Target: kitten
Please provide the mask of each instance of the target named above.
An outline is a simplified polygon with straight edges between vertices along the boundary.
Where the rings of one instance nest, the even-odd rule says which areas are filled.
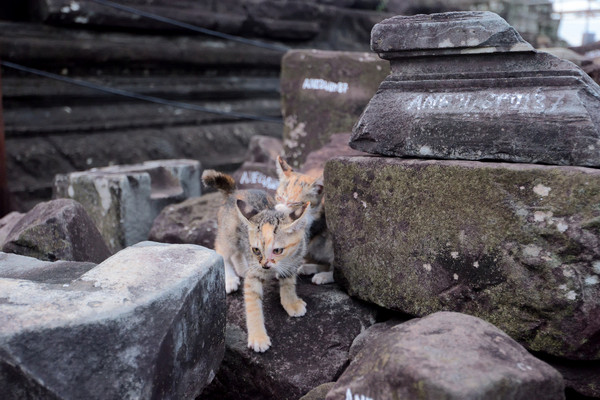
[[[203,184],[219,189],[226,197],[225,204],[218,210],[218,229],[214,250],[224,258],[225,269],[226,291],[230,293],[238,289],[240,282],[240,277],[244,277],[244,299],[248,337],[248,347],[257,352],[265,352],[271,345],[271,341],[266,331],[262,306],[263,282],[274,277],[279,280],[281,304],[288,314],[293,317],[303,316],[306,312],[306,303],[296,295],[296,274],[306,252],[307,247],[306,230],[307,218],[310,213],[310,203],[306,202],[284,211],[274,210],[274,199],[262,190],[236,190],[235,180],[230,176],[213,170],[205,170],[202,176]]]
[[[283,211],[308,201],[311,205],[310,219],[307,234],[309,240],[306,261],[311,261],[303,264],[297,273],[306,275],[315,274],[311,281],[316,284],[325,284],[334,282],[333,273],[333,266],[334,256],[332,240],[326,225],[324,208],[323,187],[322,176],[315,178],[294,171],[279,155],[277,161],[277,170],[280,182],[276,192],[276,198],[277,204],[275,208]]]

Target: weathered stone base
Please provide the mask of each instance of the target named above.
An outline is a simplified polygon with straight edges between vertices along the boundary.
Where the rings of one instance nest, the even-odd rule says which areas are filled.
[[[336,279],[354,296],[387,308],[419,316],[442,310],[459,311],[480,317],[496,325],[529,349],[565,358],[595,360],[600,359],[600,180],[600,171],[595,169],[460,161],[426,161],[376,157],[337,158],[328,162],[325,169],[326,210],[328,225],[334,240]]]
[[[222,259],[212,251],[193,245],[167,245],[145,242],[120,252],[95,267],[80,263],[46,263],[26,257],[12,255],[3,257],[0,267],[0,398],[4,400],[21,399],[102,399],[151,398],[194,399],[213,378],[224,355],[225,313],[225,295]]]

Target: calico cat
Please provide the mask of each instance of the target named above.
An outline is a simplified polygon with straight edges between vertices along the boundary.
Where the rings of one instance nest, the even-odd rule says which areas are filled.
[[[277,171],[279,178],[279,185],[276,192],[276,197],[277,204],[274,208],[284,211],[308,201],[311,204],[307,235],[309,240],[306,261],[298,271],[299,274],[313,275],[312,282],[316,284],[325,284],[334,282],[333,273],[333,264],[334,258],[333,245],[330,234],[326,226],[323,198],[323,185],[322,176],[315,178],[295,171],[278,155],[277,160]]]
[[[265,352],[271,345],[271,341],[266,331],[262,304],[263,292],[263,282],[275,277],[279,280],[281,304],[288,314],[293,317],[303,316],[306,312],[306,303],[296,295],[296,273],[301,264],[307,248],[306,230],[307,218],[310,213],[310,203],[306,202],[282,211],[274,209],[275,202],[271,196],[260,190],[236,190],[235,180],[230,176],[213,170],[205,170],[202,176],[203,184],[219,189],[226,197],[225,204],[218,210],[218,229],[214,250],[224,258],[225,269],[226,291],[230,293],[238,289],[240,282],[240,277],[244,277],[244,299],[248,337],[248,347],[257,352]]]

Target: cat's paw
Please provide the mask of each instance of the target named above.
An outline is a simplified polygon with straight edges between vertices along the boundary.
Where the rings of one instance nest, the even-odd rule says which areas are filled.
[[[303,264],[297,269],[297,274],[302,275],[310,275],[315,274],[318,270],[318,265],[316,264]]]
[[[330,272],[322,272],[318,273],[313,276],[312,281],[315,284],[319,285],[333,283],[334,281],[333,275],[333,271],[328,271]]]
[[[299,298],[296,301],[287,303],[282,303],[282,305],[290,317],[300,317],[306,314],[306,302]]]
[[[238,290],[240,283],[240,279],[237,275],[233,277],[226,277],[225,282],[226,289],[226,293],[229,294]]]
[[[248,335],[248,347],[256,352],[264,352],[269,349],[271,345],[271,341],[269,337],[266,333],[257,333],[259,334]]]

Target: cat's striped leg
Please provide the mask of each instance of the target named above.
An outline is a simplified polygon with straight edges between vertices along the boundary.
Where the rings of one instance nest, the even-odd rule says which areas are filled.
[[[290,316],[295,317],[299,317],[305,315],[306,311],[306,303],[296,295],[296,275],[285,279],[280,279],[280,293],[281,303],[283,307]]]
[[[256,277],[251,275],[247,275],[244,280],[244,298],[248,338],[248,347],[257,352],[265,352],[271,345],[271,340],[267,334],[264,322],[264,318],[262,302],[263,294],[263,286],[261,281]]]

